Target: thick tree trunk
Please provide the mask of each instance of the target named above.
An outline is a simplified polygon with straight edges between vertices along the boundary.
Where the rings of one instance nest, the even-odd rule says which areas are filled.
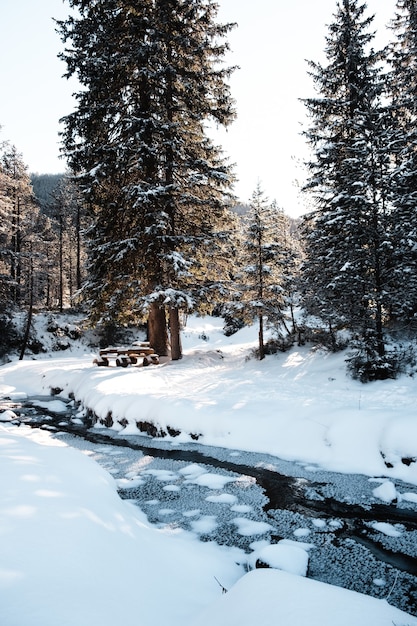
[[[170,327],[171,349],[171,356],[172,360],[178,360],[182,358],[182,349],[180,331],[179,311],[178,308],[170,308],[169,315]]]
[[[168,335],[167,331],[165,309],[154,302],[150,307],[148,319],[148,339],[152,347],[159,356],[168,356],[169,351],[168,348]]]

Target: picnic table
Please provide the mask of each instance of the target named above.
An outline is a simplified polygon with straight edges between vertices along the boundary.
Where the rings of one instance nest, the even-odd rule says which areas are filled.
[[[154,351],[149,342],[136,342],[128,347],[109,347],[102,349],[100,349],[98,357],[92,362],[98,366],[108,366],[112,363],[119,367],[126,367],[130,365],[141,365],[145,366],[159,363],[159,356]]]

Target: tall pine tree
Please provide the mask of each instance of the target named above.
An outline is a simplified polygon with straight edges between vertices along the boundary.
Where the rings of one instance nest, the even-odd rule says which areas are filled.
[[[197,307],[201,285],[195,283],[204,258],[219,253],[228,225],[227,206],[232,175],[220,151],[207,136],[206,125],[211,119],[222,125],[230,124],[235,114],[226,81],[231,71],[221,65],[227,46],[223,41],[231,26],[216,24],[217,4],[211,0],[146,0],[139,4],[126,0],[100,0],[96,2],[69,0],[70,6],[78,10],[80,14],[58,24],[63,40],[72,44],[61,56],[67,61],[68,76],[76,75],[84,88],[78,94],[78,110],[65,118],[64,147],[71,166],[81,183],[93,220],[89,233],[89,278],[87,285],[93,319],[121,319],[148,311],[150,340],[160,355],[167,352],[166,317],[169,313],[172,357],[181,358],[178,310]]]
[[[318,315],[327,321],[330,327],[341,324],[359,335],[368,354],[372,354],[375,360],[382,359],[385,352],[383,321],[395,295],[392,280],[392,247],[389,204],[387,194],[390,184],[390,117],[383,105],[384,79],[381,68],[382,54],[374,51],[371,46],[374,34],[369,30],[374,17],[365,17],[366,5],[356,0],[341,0],[329,29],[325,49],[327,64],[309,63],[317,93],[317,97],[304,100],[312,123],[305,134],[312,151],[312,159],[307,163],[309,179],[305,189],[312,195],[315,207],[304,219],[306,258],[304,273],[304,304],[308,312]]]
[[[393,225],[395,265],[396,269],[395,282],[397,287],[398,297],[392,308],[392,316],[403,324],[414,321],[417,314],[417,2],[413,0],[398,0],[396,14],[392,24],[392,30],[396,37],[390,48],[389,60],[391,68],[389,85],[390,89],[390,100],[395,128],[395,140],[392,144],[393,160],[392,193],[391,197],[395,213],[395,219]]]

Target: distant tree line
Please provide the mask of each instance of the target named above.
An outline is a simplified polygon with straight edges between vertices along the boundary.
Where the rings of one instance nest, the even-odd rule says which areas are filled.
[[[0,143],[0,321],[2,328],[0,343],[0,353],[16,336],[11,320],[14,310],[62,310],[74,304],[76,293],[80,289],[84,274],[84,245],[81,240],[82,216],[82,206],[71,179],[63,175],[30,175],[21,155],[12,144],[5,140]]]

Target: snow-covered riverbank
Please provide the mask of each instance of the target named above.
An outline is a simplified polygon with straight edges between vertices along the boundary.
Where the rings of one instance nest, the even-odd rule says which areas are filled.
[[[345,375],[345,353],[331,353],[306,346],[268,357],[261,362],[249,357],[251,349],[256,347],[256,328],[247,328],[226,339],[222,331],[223,320],[215,318],[191,318],[183,334],[185,357],[180,361],[142,368],[99,368],[93,365],[94,354],[74,351],[61,358],[54,353],[41,359],[10,363],[0,368],[0,393],[4,395],[24,392],[29,395],[46,394],[59,388],[64,396],[72,395],[101,419],[113,422],[113,428],[126,434],[137,433],[137,422],[149,422],[170,438],[169,432],[179,431],[180,435],[171,439],[179,442],[197,440],[202,444],[267,453],[289,460],[318,465],[328,470],[403,480],[417,485],[417,386],[414,378],[406,377],[363,385]]]
[[[281,571],[259,571],[245,575],[240,553],[208,543],[201,544],[192,532],[152,528],[141,513],[117,497],[114,479],[84,455],[54,442],[48,434],[5,425],[1,432],[1,529],[5,548],[1,565],[0,594],[7,626],[104,625],[120,622],[144,626],[165,623],[177,625],[213,623],[244,626],[255,624],[328,625],[384,626],[417,624],[417,620],[390,607],[385,600],[377,600]],[[228,339],[221,334],[221,320],[191,319],[184,335],[185,356],[181,362],[146,368],[98,368],[92,365],[93,355],[74,352],[66,358],[46,358],[13,363],[0,367],[0,395],[12,397],[47,393],[60,387],[63,396],[71,394],[87,408],[103,419],[111,417],[115,430],[123,429],[119,421],[128,420],[123,433],[137,433],[136,421],[152,422],[160,431],[180,431],[180,436],[166,435],[166,443],[192,442],[197,435],[199,444],[267,453],[298,462],[304,471],[315,471],[318,467],[348,473],[364,473],[371,481],[374,500],[395,506],[395,501],[415,503],[415,496],[398,485],[400,479],[416,486],[417,431],[415,382],[412,378],[363,385],[346,377],[343,355],[314,352],[305,347],[259,361],[246,359],[255,345],[256,329],[247,329]],[[216,578],[231,591],[222,597]]]

